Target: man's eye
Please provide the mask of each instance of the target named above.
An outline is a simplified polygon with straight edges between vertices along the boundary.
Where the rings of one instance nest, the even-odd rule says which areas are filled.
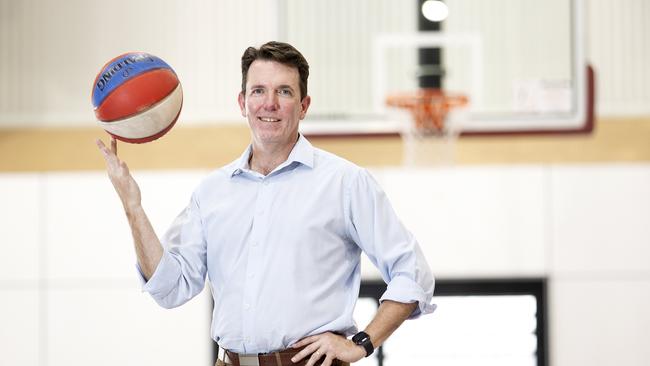
[[[291,90],[287,89],[282,89],[278,91],[279,94],[285,96],[292,96],[292,94]]]
[[[263,89],[253,89],[251,92],[251,94],[261,94],[263,93]]]

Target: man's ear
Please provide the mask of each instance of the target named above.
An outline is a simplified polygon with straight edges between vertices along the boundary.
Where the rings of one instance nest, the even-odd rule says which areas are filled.
[[[238,103],[240,107],[241,113],[243,117],[247,117],[245,101],[245,97],[243,92],[240,92],[238,95]]]
[[[301,120],[305,118],[307,111],[311,103],[311,97],[308,95],[304,97],[301,102],[301,113],[300,118]]]

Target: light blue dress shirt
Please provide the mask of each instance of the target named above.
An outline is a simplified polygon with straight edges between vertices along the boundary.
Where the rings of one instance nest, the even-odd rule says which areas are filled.
[[[436,307],[431,303],[435,280],[416,240],[398,219],[385,194],[367,171],[335,155],[314,147],[301,135],[287,160],[266,176],[249,169],[250,145],[238,160],[210,174],[195,190],[187,207],[176,219],[162,240],[165,251],[156,271],[143,287],[162,307],[171,308],[187,302],[204,288],[207,274],[214,301],[211,336],[222,347],[239,353],[259,353],[284,349],[305,336],[331,331],[352,335],[358,330],[352,317],[360,286],[360,256],[362,249],[378,269],[388,286],[381,299],[405,303],[418,302],[419,306],[411,317],[432,312]]]

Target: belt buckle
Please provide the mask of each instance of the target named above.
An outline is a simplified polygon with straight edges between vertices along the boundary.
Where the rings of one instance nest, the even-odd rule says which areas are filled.
[[[258,355],[239,355],[239,362],[240,366],[259,366],[259,359]]]

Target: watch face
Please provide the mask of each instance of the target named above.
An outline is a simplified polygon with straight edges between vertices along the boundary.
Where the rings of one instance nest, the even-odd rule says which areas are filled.
[[[365,339],[369,338],[369,336],[367,333],[363,332],[360,332],[358,333],[352,337],[352,340],[355,344],[360,345],[362,344]]]

